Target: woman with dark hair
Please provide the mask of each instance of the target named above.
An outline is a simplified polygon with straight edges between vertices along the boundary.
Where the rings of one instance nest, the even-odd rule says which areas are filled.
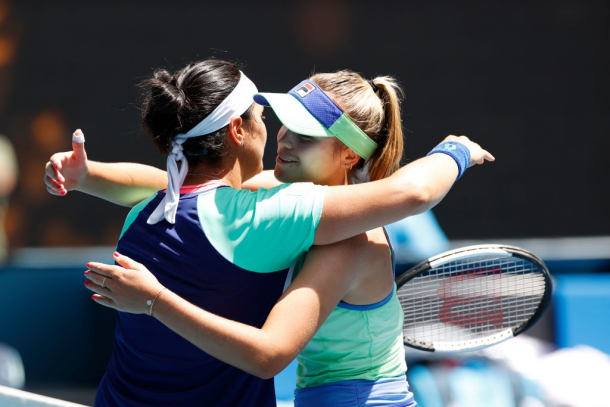
[[[289,267],[313,244],[331,244],[430,208],[446,194],[458,175],[468,166],[493,157],[464,137],[458,139],[462,155],[433,154],[397,171],[389,177],[365,184],[330,187],[307,183],[285,184],[252,192],[240,189],[244,182],[260,172],[266,132],[262,118],[262,106],[251,102],[256,90],[243,74],[233,76],[234,80],[212,80],[210,75],[230,77],[235,70],[227,63],[212,60],[190,65],[173,75],[158,72],[146,85],[150,92],[144,111],[144,125],[152,133],[158,147],[168,154],[167,193],[160,191],[136,205],[129,215],[116,250],[143,265],[153,273],[160,286],[157,292],[148,292],[139,315],[119,312],[114,353],[97,395],[96,405],[274,405],[273,383],[246,373],[204,353],[153,318],[157,307],[176,297],[215,315],[260,328],[286,285]],[[128,204],[137,198],[122,193],[135,185],[145,190],[150,187],[164,187],[159,171],[131,164],[103,164],[86,161],[83,144],[74,143],[75,152],[54,155],[47,167],[46,183],[51,193],[63,195],[67,189],[76,189]],[[119,289],[126,280],[118,274],[101,278],[89,287],[104,297]],[[194,315],[188,311],[172,314],[171,320],[185,324]],[[212,355],[224,345],[222,339],[208,350]],[[371,155],[375,149],[369,144],[364,154]],[[218,97],[213,104],[205,95]]]

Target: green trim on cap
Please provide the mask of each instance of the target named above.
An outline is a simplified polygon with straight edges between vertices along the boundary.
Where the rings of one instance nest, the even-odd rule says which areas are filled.
[[[378,144],[374,141],[344,113],[328,130],[332,133],[332,134],[360,156],[367,160],[370,157],[378,146]]]

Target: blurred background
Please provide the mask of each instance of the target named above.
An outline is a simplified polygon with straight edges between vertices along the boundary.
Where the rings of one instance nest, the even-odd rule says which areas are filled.
[[[533,251],[545,260],[556,279],[554,303],[543,320],[530,332],[539,356],[587,345],[599,361],[610,354],[610,213],[607,206],[610,195],[610,113],[610,3],[604,0],[500,1],[493,2],[320,0],[261,2],[113,1],[72,1],[0,0],[0,218],[5,232],[0,237],[0,337],[14,366],[10,386],[88,404],[104,371],[112,345],[113,312],[94,306],[82,285],[85,262],[93,260],[109,261],[128,209],[74,192],[60,198],[47,194],[43,182],[43,166],[53,153],[70,149],[71,134],[77,127],[84,130],[90,160],[142,162],[164,168],[165,158],[158,154],[148,136],[140,131],[138,83],[159,67],[176,70],[188,63],[212,56],[237,62],[261,91],[284,92],[311,74],[349,68],[371,79],[378,75],[394,75],[404,88],[403,121],[406,132],[405,164],[424,155],[448,134],[465,134],[495,155],[496,162],[470,169],[433,213],[392,227],[394,243],[401,248],[403,267],[448,248],[490,242],[517,244]],[[269,112],[265,168],[274,166],[278,120]],[[463,360],[440,361],[413,354],[412,366],[449,369],[467,365]],[[564,399],[564,406],[593,405]],[[457,402],[456,397],[441,399],[439,406]],[[499,360],[482,355],[488,366]],[[554,405],[548,396],[540,405]],[[546,384],[538,382],[541,389],[552,392]]]

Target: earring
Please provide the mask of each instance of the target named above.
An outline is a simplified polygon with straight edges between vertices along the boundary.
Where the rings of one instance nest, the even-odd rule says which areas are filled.
[[[348,168],[348,164],[345,164],[345,179],[344,181],[345,185],[348,185],[348,178],[347,174]],[[352,162],[349,166],[349,170],[351,171],[353,166],[353,164]]]
[[[241,146],[245,145],[244,144],[244,140],[242,138],[241,142]]]

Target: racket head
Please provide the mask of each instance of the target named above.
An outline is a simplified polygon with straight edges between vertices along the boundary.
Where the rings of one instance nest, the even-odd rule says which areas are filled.
[[[397,285],[397,295],[404,312],[403,332],[405,345],[421,350],[436,352],[461,352],[479,350],[513,337],[525,331],[537,322],[547,308],[552,296],[552,283],[548,269],[542,260],[532,253],[522,248],[500,244],[487,244],[463,247],[434,256],[397,276],[395,280]]]

